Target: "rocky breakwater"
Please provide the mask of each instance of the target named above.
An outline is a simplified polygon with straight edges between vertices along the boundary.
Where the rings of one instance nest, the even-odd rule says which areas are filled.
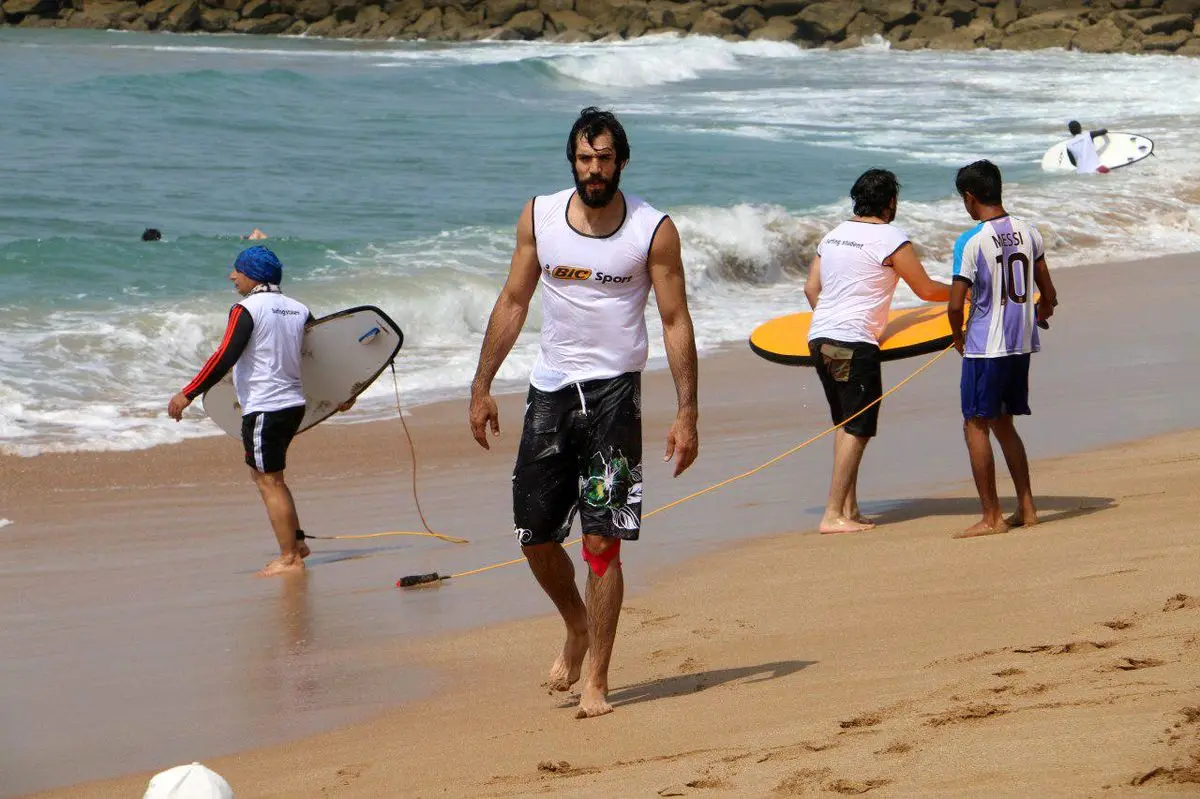
[[[793,41],[803,46],[852,47],[875,35],[885,37],[895,49],[1017,49],[1066,48],[1095,52],[1200,54],[1200,0],[745,0],[741,2],[646,0],[0,0],[0,24],[28,27],[58,27],[154,31],[305,35],[330,37],[459,41],[481,39],[580,42],[612,37],[631,38],[657,33],[698,34],[733,39]]]

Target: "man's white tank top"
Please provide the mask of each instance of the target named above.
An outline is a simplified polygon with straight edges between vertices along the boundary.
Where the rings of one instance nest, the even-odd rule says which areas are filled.
[[[649,252],[655,233],[666,216],[635,195],[623,194],[626,206],[624,221],[612,235],[597,238],[577,232],[567,221],[567,205],[575,192],[574,188],[533,199],[533,226],[541,272],[542,319],[540,349],[531,376],[532,385],[542,391],[555,391],[573,383],[612,377],[645,369],[648,351],[645,309],[651,284],[648,267]]]
[[[239,302],[249,312],[254,323],[250,341],[233,367],[235,389],[244,415],[257,412],[272,411],[304,405],[306,401],[301,384],[301,354],[305,324],[310,314],[305,305],[274,290],[257,289]]]

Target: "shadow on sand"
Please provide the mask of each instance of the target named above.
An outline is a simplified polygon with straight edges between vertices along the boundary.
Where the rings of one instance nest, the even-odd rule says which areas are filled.
[[[870,516],[878,524],[882,525],[939,516],[979,517],[981,511],[978,497],[943,497],[939,498],[923,498],[864,503],[863,512]],[[1055,522],[1088,515],[1116,507],[1118,503],[1114,498],[1087,496],[1035,496],[1039,519],[1043,523]],[[1001,506],[1006,514],[1014,512],[1016,508],[1015,498],[1001,496]]]
[[[701,690],[741,680],[748,684],[789,676],[816,663],[816,661],[790,660],[743,667],[709,670],[646,681],[611,691],[608,697],[610,703],[616,707],[644,702],[689,695]]]

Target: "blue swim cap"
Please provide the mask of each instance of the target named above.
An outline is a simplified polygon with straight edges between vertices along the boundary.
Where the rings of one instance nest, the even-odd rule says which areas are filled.
[[[274,253],[266,247],[261,245],[247,248],[238,255],[234,264],[234,269],[253,280],[263,283],[280,284],[282,277],[282,264]]]

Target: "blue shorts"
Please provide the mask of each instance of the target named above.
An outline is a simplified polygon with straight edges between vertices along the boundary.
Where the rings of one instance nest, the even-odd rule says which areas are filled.
[[[1003,415],[1027,415],[1031,413],[1028,402],[1030,354],[1020,354],[991,358],[964,358],[962,362],[961,393],[962,411],[964,418],[978,418],[995,419]]]

